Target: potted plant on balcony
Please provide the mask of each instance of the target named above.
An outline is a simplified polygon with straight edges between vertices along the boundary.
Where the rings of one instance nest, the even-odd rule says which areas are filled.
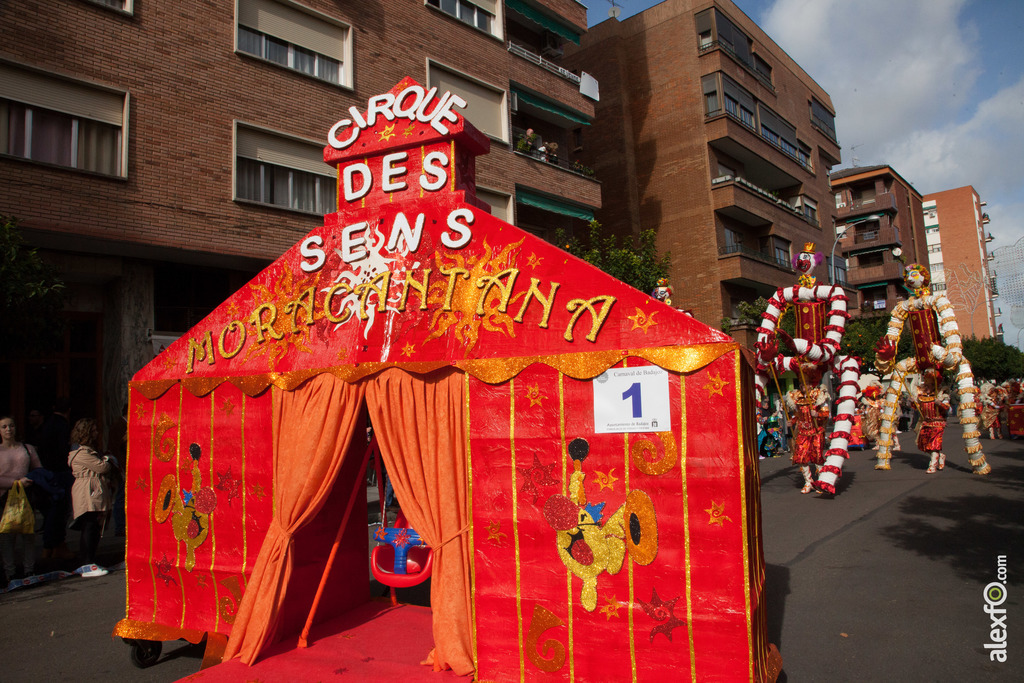
[[[516,143],[516,151],[531,155],[537,147],[539,142],[539,136],[531,129],[527,129],[526,132],[518,137]]]

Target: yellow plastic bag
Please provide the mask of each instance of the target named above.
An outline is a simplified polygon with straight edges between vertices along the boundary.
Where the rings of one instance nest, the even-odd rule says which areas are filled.
[[[15,481],[8,495],[7,501],[0,524],[0,533],[10,533],[31,534],[35,533],[35,514],[28,500],[24,487],[20,481]]]

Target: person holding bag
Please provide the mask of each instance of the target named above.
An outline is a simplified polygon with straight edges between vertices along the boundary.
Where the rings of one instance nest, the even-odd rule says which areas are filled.
[[[84,417],[76,422],[70,436],[73,445],[68,457],[68,463],[75,478],[71,496],[74,520],[70,528],[81,530],[80,550],[83,566],[77,571],[84,577],[97,577],[106,575],[109,571],[95,564],[97,550],[102,533],[103,523],[112,506],[112,478],[118,470],[117,461],[110,456],[100,456],[97,452],[101,435],[96,420]]]
[[[33,485],[32,480],[27,476],[30,470],[42,467],[34,446],[19,442],[16,438],[16,430],[13,418],[6,416],[0,419],[0,510],[5,511],[1,522],[10,530],[0,530],[0,551],[7,580],[18,578],[15,557],[15,540],[19,536],[23,539],[22,576],[34,575],[35,552],[34,513],[28,503],[24,489]],[[8,515],[8,503],[13,507]]]

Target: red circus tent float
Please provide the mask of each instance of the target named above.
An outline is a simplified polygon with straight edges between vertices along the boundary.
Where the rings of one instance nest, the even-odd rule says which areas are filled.
[[[293,640],[309,621],[319,623],[370,602],[365,521],[365,415],[370,418],[407,522],[435,549],[431,593],[434,667],[487,680],[634,680],[659,675],[696,680],[774,680],[781,662],[767,641],[752,373],[734,340],[492,215],[475,196],[475,156],[487,152],[490,142],[458,114],[462,99],[405,80],[332,128],[324,160],[338,167],[339,210],[139,372],[130,384],[128,468],[127,613],[113,634],[139,642],[207,638],[207,662],[236,657],[251,664],[272,642]]]

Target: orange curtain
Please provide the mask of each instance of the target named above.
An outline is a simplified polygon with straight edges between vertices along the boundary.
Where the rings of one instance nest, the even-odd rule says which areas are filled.
[[[408,522],[435,551],[431,584],[434,648],[432,662],[434,670],[451,669],[460,676],[473,673],[470,562],[468,535],[469,513],[464,392],[464,376],[452,370],[421,376],[412,376],[398,369],[388,369],[369,381],[366,392],[368,410],[395,493]]]
[[[363,386],[348,384],[329,374],[322,374],[312,378],[292,391],[273,390],[274,478],[274,514],[238,610],[224,656],[225,661],[239,655],[246,664],[253,664],[264,646],[273,643],[280,610],[285,601],[293,563],[292,543],[294,534],[315,517],[326,501],[340,469],[362,406]]]

